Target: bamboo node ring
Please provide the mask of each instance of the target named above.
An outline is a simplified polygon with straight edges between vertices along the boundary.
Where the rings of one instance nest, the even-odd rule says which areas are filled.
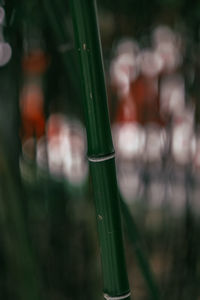
[[[90,157],[89,155],[88,160],[91,162],[102,162],[108,160],[109,160],[115,157],[115,153],[110,154],[105,156],[99,157]]]
[[[127,299],[129,296],[130,298],[131,292],[130,292],[126,294],[121,296],[109,296],[108,294],[104,294],[104,298],[107,300],[118,300]]]

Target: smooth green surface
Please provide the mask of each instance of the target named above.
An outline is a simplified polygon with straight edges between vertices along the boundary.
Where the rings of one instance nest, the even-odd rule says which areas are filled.
[[[85,120],[87,129],[88,147],[88,156],[101,156],[114,152],[113,148],[110,127],[107,104],[107,98],[104,78],[104,74],[98,27],[96,19],[96,13],[95,2],[90,0],[70,0],[76,46],[78,53],[81,70],[81,75],[82,85],[84,92],[84,104]]]
[[[109,294],[110,296],[114,296],[126,294],[129,290],[128,280],[126,274],[126,268],[124,255],[123,242],[121,228],[121,223],[119,207],[119,201],[115,168],[115,161],[114,158],[103,162],[90,162],[91,173],[94,189],[97,222],[100,241],[100,250],[102,265],[104,285],[104,292]]]

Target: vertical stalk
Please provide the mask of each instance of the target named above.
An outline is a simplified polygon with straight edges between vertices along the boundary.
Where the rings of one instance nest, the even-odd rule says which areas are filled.
[[[1,182],[0,189],[0,204],[1,208],[0,213],[0,223],[1,235],[3,242],[2,248],[5,253],[4,256],[6,267],[8,272],[6,276],[12,286],[11,290],[17,299],[24,300],[28,299],[31,300],[42,300],[41,291],[42,287],[39,268],[35,259],[30,243],[25,221],[23,208],[21,200],[22,193],[21,188],[18,183],[19,183],[15,173],[12,169],[7,156],[1,144],[0,151],[0,165],[1,163],[0,178]]]
[[[116,177],[114,150],[112,141],[107,104],[107,98],[105,84],[100,40],[98,26],[96,16],[96,4],[94,0],[70,0],[71,11],[73,22],[76,46],[78,53],[81,70],[81,76],[83,91],[83,104],[85,116],[88,144],[88,156],[93,184],[96,212],[96,216],[98,228],[103,278],[104,288],[104,299],[130,299],[130,294],[125,262],[119,205],[119,198]]]
[[[74,56],[73,58],[70,52],[70,38],[66,29],[66,26],[64,25],[65,17],[65,10],[64,12],[65,7],[62,5],[62,1],[51,1],[51,5],[48,0],[42,0],[44,11],[52,31],[53,36],[54,35],[57,46],[62,58],[64,66],[65,66],[67,73],[70,73],[69,80],[74,89],[74,91],[77,84],[77,66],[74,61]],[[79,92],[80,91],[76,91],[75,92],[80,98]]]
[[[122,198],[121,199],[121,209],[127,233],[127,235],[131,243],[134,250],[137,261],[138,264],[147,287],[149,291],[150,298],[153,300],[159,300],[160,298],[160,293],[158,285],[150,264],[143,250],[142,240],[139,233],[138,229],[131,214],[128,207]]]

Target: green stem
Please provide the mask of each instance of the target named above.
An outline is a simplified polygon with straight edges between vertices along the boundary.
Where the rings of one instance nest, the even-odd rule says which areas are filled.
[[[129,292],[129,286],[126,269],[123,245],[119,204],[119,197],[116,176],[114,153],[107,104],[107,98],[105,84],[99,33],[96,16],[96,10],[95,1],[91,0],[70,0],[73,22],[76,46],[79,56],[79,60],[81,68],[81,76],[83,91],[83,104],[85,116],[88,144],[88,154],[93,185],[96,211],[96,216],[98,228],[104,287],[104,293],[114,297],[128,295],[123,299],[130,299]]]
[[[84,110],[88,141],[88,156],[103,156],[114,152],[113,147],[108,113],[106,89],[105,86],[104,73],[102,61],[102,55],[100,46],[99,33],[96,20],[95,3],[93,0],[70,0],[74,29],[76,46],[78,53],[81,70],[81,81],[84,94]]]
[[[62,2],[63,1],[58,1],[55,3],[56,2],[52,0],[50,4],[48,0],[42,0],[44,11],[52,31],[52,33],[55,38],[57,49],[60,53],[64,66],[67,72],[67,74],[71,74],[68,78],[78,98],[80,97],[79,93],[80,92],[76,90],[77,84],[77,76],[79,80],[79,71],[74,58],[72,55],[72,51],[70,51],[72,48],[72,44],[70,47],[70,38],[66,28],[66,26],[64,26],[65,22],[65,7],[63,7]]]
[[[139,266],[142,273],[144,279],[149,290],[150,295],[152,300],[159,300],[160,298],[158,284],[157,286],[156,280],[150,265],[146,256],[143,250],[143,247],[140,235],[137,227],[129,210],[125,202],[121,198],[121,208],[124,221],[126,228],[127,234],[132,244],[136,257]]]
[[[13,288],[16,292],[18,297],[22,300],[28,299],[32,300],[41,299],[41,281],[39,269],[35,260],[29,241],[28,234],[26,228],[26,223],[24,219],[23,209],[20,197],[21,193],[19,188],[16,184],[16,178],[10,171],[11,167],[10,167],[5,154],[0,150],[1,157],[3,157],[3,161],[1,161],[1,170],[0,175],[1,179],[0,194],[0,204],[1,208],[0,217],[0,226],[2,231],[2,235],[4,243],[5,255],[5,259],[9,272],[9,277],[13,283]]]

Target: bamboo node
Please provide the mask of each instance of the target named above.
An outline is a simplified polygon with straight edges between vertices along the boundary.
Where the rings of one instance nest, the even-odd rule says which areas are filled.
[[[129,296],[130,298],[131,292],[130,292],[126,294],[121,296],[109,296],[108,294],[104,294],[104,298],[107,300],[118,300],[127,299]]]
[[[90,157],[89,155],[88,160],[91,162],[101,162],[112,159],[115,157],[115,153],[111,153],[111,154],[100,157]]]

